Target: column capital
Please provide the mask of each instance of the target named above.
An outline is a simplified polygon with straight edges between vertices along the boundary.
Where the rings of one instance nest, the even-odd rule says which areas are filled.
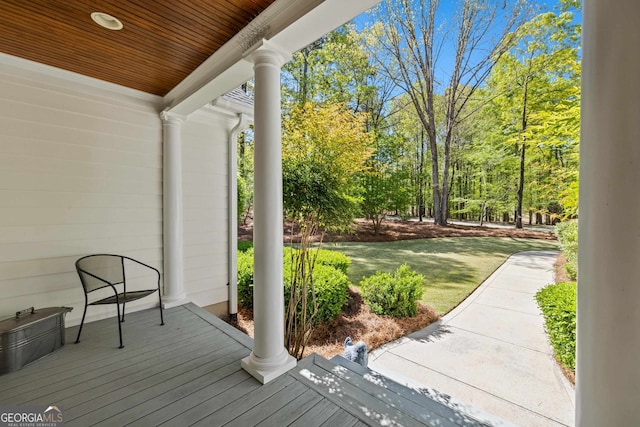
[[[172,112],[167,109],[164,110],[160,112],[160,116],[163,122],[165,123],[180,124],[186,120],[186,117],[182,115],[178,114]]]
[[[287,51],[270,40],[265,39],[261,39],[244,53],[244,58],[254,63],[254,65],[262,63],[267,63],[281,67],[291,59],[292,55]]]

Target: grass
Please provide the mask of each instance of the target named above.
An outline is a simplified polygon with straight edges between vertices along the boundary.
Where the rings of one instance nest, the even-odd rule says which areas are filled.
[[[413,269],[425,276],[425,290],[421,301],[432,306],[441,315],[446,314],[462,301],[512,254],[523,251],[542,250],[558,250],[557,241],[530,239],[480,237],[463,237],[461,238],[438,238],[389,242],[359,243],[325,243],[322,248],[337,250],[349,256],[352,261],[348,275],[351,282],[357,286],[363,277],[371,275],[378,271],[392,272],[403,263],[407,263]]]

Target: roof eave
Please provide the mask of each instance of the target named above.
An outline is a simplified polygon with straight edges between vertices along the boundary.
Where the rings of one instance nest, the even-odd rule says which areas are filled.
[[[248,80],[253,76],[253,64],[245,58],[245,54],[260,40],[267,40],[288,54],[292,54],[380,2],[380,0],[351,0],[347,2],[343,0],[278,0],[211,56],[164,97],[165,110],[179,115],[186,116],[213,100],[237,87]]]

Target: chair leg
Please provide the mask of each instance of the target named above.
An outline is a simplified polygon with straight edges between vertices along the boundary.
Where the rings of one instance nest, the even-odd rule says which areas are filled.
[[[116,302],[117,310],[117,319],[119,335],[120,344],[119,348],[121,349],[125,347],[124,346],[122,340],[122,334],[120,316],[120,309],[119,304],[120,303]]]
[[[125,321],[125,308],[126,302],[123,302],[122,307],[122,316],[120,321],[123,322]]]
[[[84,321],[85,319],[87,308],[87,301],[85,301],[85,303],[84,310],[80,326],[79,328],[77,337],[75,342],[76,344],[80,342],[80,337],[83,326]],[[86,300],[86,294],[85,296],[85,300]]]
[[[159,305],[161,321],[161,325],[164,325],[163,314],[162,301],[159,289],[158,291],[159,299]]]

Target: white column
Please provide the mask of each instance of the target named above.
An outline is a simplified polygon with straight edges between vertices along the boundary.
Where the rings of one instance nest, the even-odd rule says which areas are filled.
[[[242,360],[242,367],[262,383],[268,382],[296,366],[296,359],[290,356],[284,346],[283,246],[283,219],[282,176],[280,81],[280,69],[286,58],[264,42],[249,57],[254,62],[255,82],[254,128],[255,134],[254,159],[254,346],[251,355]]]
[[[161,117],[163,121],[163,220],[164,286],[163,307],[168,308],[183,304],[187,302],[184,290],[183,275],[183,208],[182,183],[181,132],[182,117],[168,112],[162,112]]]
[[[640,196],[640,59],[640,3],[636,0],[584,0],[583,37],[580,195],[578,315],[576,420],[577,426],[623,426],[640,425]]]

